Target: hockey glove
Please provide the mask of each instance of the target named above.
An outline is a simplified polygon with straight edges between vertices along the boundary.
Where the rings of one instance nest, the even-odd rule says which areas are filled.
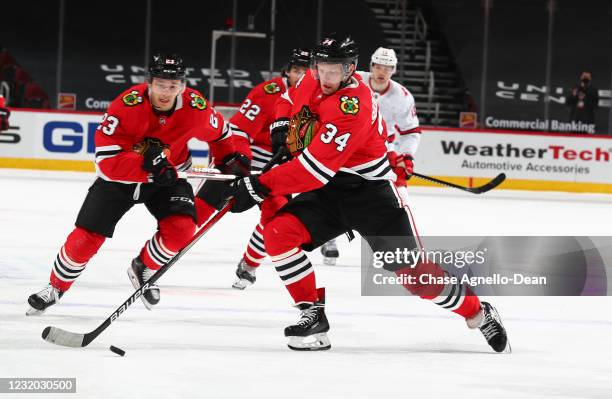
[[[143,163],[142,168],[146,171],[152,174],[153,183],[162,186],[172,186],[178,181],[178,175],[173,165],[168,161],[167,157],[170,152],[167,145],[163,144],[159,139],[146,138],[143,142],[135,146],[135,150],[143,155]]]
[[[272,153],[275,155],[280,152],[282,152],[282,156],[280,156],[280,164],[286,161],[291,157],[287,148],[287,139],[289,128],[289,123],[290,123],[288,118],[279,118],[274,122],[270,125],[270,129],[272,149]]]
[[[0,107],[0,131],[8,130],[9,126],[9,121],[10,111],[6,108]]]
[[[229,193],[234,199],[234,205],[231,210],[232,213],[241,213],[264,201],[271,191],[261,184],[256,176],[247,176],[232,183]]]
[[[214,165],[224,174],[231,174],[235,175],[239,177],[244,177],[249,175],[250,171],[251,162],[249,158],[243,154],[236,152],[228,155],[223,159],[219,165]]]
[[[393,170],[397,177],[397,179],[394,184],[399,187],[407,185],[407,181],[411,178],[413,171],[413,158],[410,154],[400,155],[394,152],[389,152],[388,155],[391,167],[393,168]]]
[[[198,197],[202,199],[207,203],[219,211],[224,205],[229,196],[228,192],[230,187],[231,182],[227,181],[222,181],[206,180],[198,193]],[[228,155],[223,159],[219,165],[215,165],[223,174],[232,174],[241,177],[248,176],[250,169],[250,160],[244,155],[236,152]]]

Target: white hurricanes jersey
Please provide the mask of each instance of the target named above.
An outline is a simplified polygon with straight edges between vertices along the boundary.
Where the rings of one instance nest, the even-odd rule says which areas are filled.
[[[400,154],[408,154],[414,156],[417,150],[420,140],[420,129],[414,99],[411,93],[403,85],[391,80],[388,89],[382,93],[378,93],[373,91],[374,97],[378,102],[381,114],[387,126],[390,144],[389,150],[395,151]],[[357,72],[362,78],[364,83],[371,89],[370,82],[370,72],[359,71]]]

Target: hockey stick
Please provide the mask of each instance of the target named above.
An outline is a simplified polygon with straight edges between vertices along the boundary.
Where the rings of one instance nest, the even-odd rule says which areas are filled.
[[[412,176],[428,181],[436,183],[442,185],[454,188],[476,194],[481,194],[489,191],[495,188],[501,184],[505,180],[506,176],[503,172],[485,184],[481,186],[477,187],[466,187],[458,185],[453,183],[417,173],[413,173]]]
[[[154,283],[166,272],[211,228],[233,207],[233,200],[229,200],[220,211],[216,214],[198,231],[187,245],[182,249],[167,263],[158,270],[144,285],[139,288],[118,308],[103,322],[97,328],[90,332],[84,334],[71,332],[57,327],[49,326],[44,329],[42,333],[42,338],[51,343],[58,345],[72,347],[85,347],[94,340],[107,328],[116,320],[120,317],[123,312],[138,299],[149,286]]]
[[[222,174],[218,169],[212,168],[193,168],[186,171],[177,172],[179,178],[188,178],[223,181],[233,180],[239,177],[239,176],[228,174]],[[274,155],[262,169],[261,171],[254,171],[250,173],[253,175],[263,174],[277,164],[285,154],[279,151]]]
[[[218,172],[211,172],[207,169],[196,168],[186,171],[177,172],[178,178],[192,178],[210,180],[224,181],[237,179],[236,175],[227,174],[223,174]]]

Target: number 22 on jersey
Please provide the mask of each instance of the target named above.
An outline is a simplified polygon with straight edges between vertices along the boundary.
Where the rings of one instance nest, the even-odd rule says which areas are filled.
[[[239,112],[243,114],[248,120],[253,121],[258,114],[259,114],[261,109],[258,105],[254,104],[252,104],[252,101],[248,98],[247,98],[242,105],[239,110]]]

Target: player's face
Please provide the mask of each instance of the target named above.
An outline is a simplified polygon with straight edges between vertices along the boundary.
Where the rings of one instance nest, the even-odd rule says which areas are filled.
[[[318,77],[322,91],[326,95],[331,95],[339,89],[341,84],[346,78],[342,64],[333,64],[317,63],[314,72]],[[354,70],[354,65],[350,65],[349,76]]]
[[[371,64],[371,79],[375,81],[378,85],[386,85],[389,81],[394,72],[394,68],[390,66],[383,65],[377,64]]]
[[[287,74],[289,81],[290,86],[295,86],[301,77],[307,72],[308,68],[306,67],[296,66],[292,66],[288,72]]]
[[[180,80],[176,80],[153,78],[153,79],[150,85],[150,94],[151,102],[154,108],[160,111],[168,111],[173,108],[176,97],[185,89],[185,84]]]

